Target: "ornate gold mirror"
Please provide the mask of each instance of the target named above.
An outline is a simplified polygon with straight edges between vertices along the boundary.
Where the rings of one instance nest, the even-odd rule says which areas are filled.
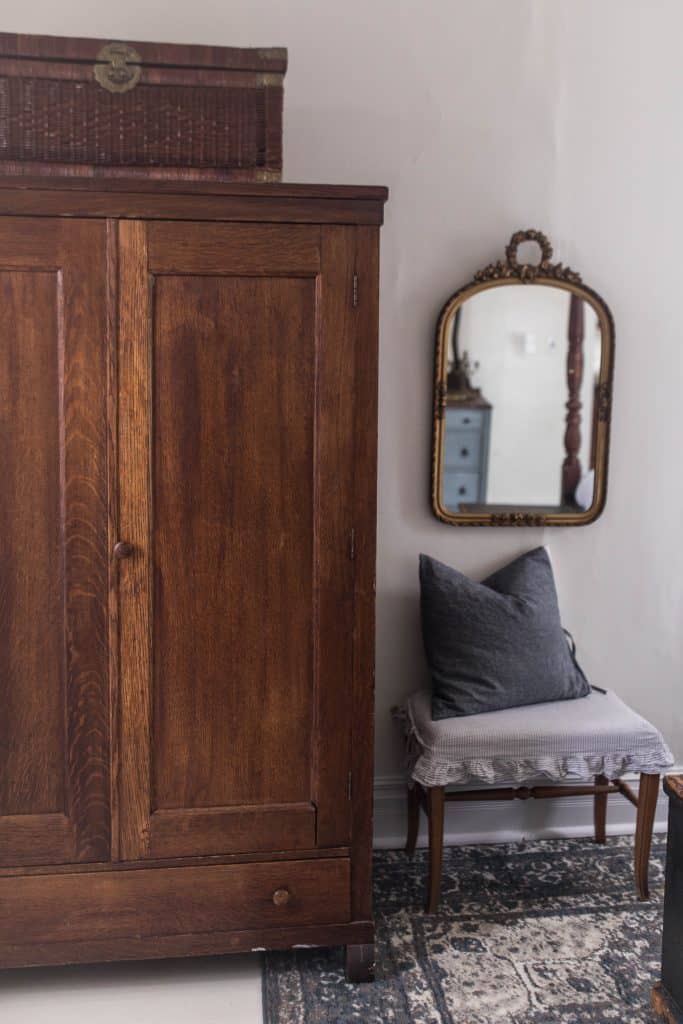
[[[545,234],[529,229],[512,235],[504,259],[481,270],[446,302],[439,318],[436,339],[432,496],[433,510],[440,520],[456,525],[581,525],[594,521],[605,507],[614,345],[613,319],[605,302],[571,268],[552,262],[553,250]],[[540,262],[523,263],[519,258],[520,246],[530,243],[540,246]]]

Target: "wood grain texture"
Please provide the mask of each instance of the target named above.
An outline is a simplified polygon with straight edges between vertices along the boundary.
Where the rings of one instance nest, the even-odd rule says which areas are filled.
[[[195,956],[217,955],[266,949],[287,949],[298,946],[331,946],[349,944],[368,944],[372,942],[375,927],[371,921],[351,921],[347,923],[339,923],[243,929],[174,935],[130,936],[120,939],[76,940],[60,943],[0,944],[0,963],[7,967],[20,967],[44,965],[58,965]]]
[[[640,773],[634,856],[635,860],[635,868],[636,886],[639,898],[643,901],[649,899],[649,864],[653,826],[660,785],[660,774],[652,774]]]
[[[226,277],[162,277],[157,280],[155,298],[153,405],[154,609],[153,631],[154,697],[154,808],[186,808],[310,802],[309,764],[312,721],[312,560],[313,371],[315,283],[312,279]],[[225,263],[231,268],[240,242],[229,229],[225,235]],[[260,272],[280,270],[280,253],[263,250]],[[286,846],[266,815],[262,825],[270,843],[278,849]]]
[[[660,982],[653,987],[651,994],[651,1005],[654,1013],[664,1020],[668,1024],[683,1024],[683,1009],[678,1005],[673,997],[664,984]]]
[[[376,189],[327,188],[319,186],[282,185],[280,191],[273,185],[251,185],[231,184],[229,188],[218,183],[160,182],[149,183],[149,174],[136,179],[97,181],[63,178],[41,179],[39,185],[29,177],[17,177],[17,167],[10,168],[0,160],[0,175],[11,173],[11,177],[0,177],[0,214],[23,215],[164,219],[195,221],[336,224],[381,224],[383,216],[383,199]]]
[[[369,963],[374,930],[370,919],[375,512],[378,231],[385,190],[305,186],[161,186],[60,182],[35,188],[29,180],[15,187],[0,179],[0,205],[13,210],[11,231],[0,216],[0,248],[9,239],[22,273],[40,248],[41,272],[68,280],[62,254],[77,244],[80,274],[102,310],[81,370],[98,378],[71,377],[94,402],[97,423],[109,387],[108,428],[97,441],[101,575],[87,586],[110,608],[109,654],[105,630],[96,636],[105,669],[96,732],[113,728],[111,783],[102,775],[101,802],[85,799],[86,819],[108,804],[120,834],[119,863],[108,865],[109,845],[80,872],[71,821],[62,813],[5,815],[8,837],[24,847],[49,829],[66,829],[71,856],[20,869],[14,853],[0,873],[0,965],[52,963],[210,953],[311,942],[348,944],[352,962]],[[132,545],[131,557],[116,562],[112,550],[121,540]],[[64,218],[57,233],[45,228],[57,209]],[[110,491],[108,535],[105,521],[107,473]],[[69,221],[78,208],[91,220]],[[109,657],[111,704],[105,688]],[[213,215],[222,223],[195,223]],[[101,267],[96,287],[88,279]]]
[[[436,914],[440,898],[443,854],[444,800],[444,787],[430,787],[426,792],[426,799],[428,822],[429,844],[429,875],[427,893],[426,914]]]
[[[317,227],[296,225],[184,224],[157,222],[149,224],[149,270],[156,275],[171,274],[233,276],[315,276],[320,268],[320,232]]]
[[[348,847],[323,848],[310,847],[293,850],[279,851],[268,850],[263,852],[192,856],[185,856],[178,858],[148,858],[143,861],[87,862],[56,865],[37,865],[17,867],[0,867],[0,877],[72,873],[109,872],[137,870],[154,867],[159,868],[185,866],[212,866],[218,864],[271,862],[285,860],[317,859],[334,857],[347,859],[351,853]]]
[[[107,940],[242,929],[349,922],[349,860],[331,859],[153,869],[135,871],[0,879],[0,903],[4,911],[0,919],[0,945],[59,942]],[[287,889],[291,897],[286,904],[273,902],[273,894],[279,889]]]
[[[356,230],[356,272],[359,276],[355,326],[356,359],[354,435],[354,488],[353,492],[355,535],[354,586],[353,736],[352,743],[353,792],[352,855],[352,911],[355,918],[370,918],[372,914],[372,844],[373,822],[374,731],[376,543],[377,491],[378,343],[379,317],[379,232],[376,228],[362,227]]]
[[[64,344],[59,318],[60,280],[58,272],[1,270],[0,275],[0,477],[3,486],[0,507],[1,562],[0,567],[0,695],[0,811],[1,815],[66,813],[66,796],[62,769],[67,745],[64,732],[65,678],[62,512],[60,498],[60,424],[61,416],[60,351]]]
[[[605,844],[606,840],[606,817],[607,811],[608,791],[604,788],[609,786],[609,781],[605,775],[596,775],[594,783],[604,791],[596,793],[594,799],[594,830],[596,843],[601,844]]]
[[[98,223],[15,219],[0,222],[0,285],[4,289],[0,317],[0,387],[4,417],[1,429],[0,458],[5,489],[0,515],[3,519],[3,589],[0,605],[5,641],[0,647],[0,692],[8,713],[3,720],[0,814],[0,859],[4,863],[29,864],[103,859],[109,855],[109,741],[106,624],[106,459],[105,348],[102,328],[106,318],[104,227]]]
[[[107,591],[106,360],[105,339],[106,309],[105,226],[101,223],[82,223],[73,226],[61,221],[62,245],[63,316],[65,343],[63,369],[63,454],[67,711],[68,754],[66,771],[70,781],[69,814],[76,823],[77,860],[98,860],[109,856],[110,840],[109,792],[109,724],[107,635]]]
[[[319,846],[336,845],[349,841],[351,820],[351,749],[353,646],[353,532],[354,430],[355,341],[353,307],[353,279],[355,256],[355,230],[325,227],[322,234],[322,264],[319,285],[320,298],[316,393],[315,518],[315,583],[317,615],[315,653],[317,731],[314,770],[314,793],[318,809],[317,840]]]
[[[329,294],[327,313],[316,314],[317,291],[314,277],[292,277],[291,253],[304,243],[309,253],[295,271],[315,271],[321,256],[310,252],[319,230],[292,228],[292,244],[273,245],[275,230],[255,229],[247,276],[235,276],[245,232],[237,226],[214,227],[205,253],[207,277],[186,272],[184,253],[192,270],[204,225],[150,226],[148,255],[137,255],[153,268],[176,246],[165,273],[154,278],[154,328],[128,332],[138,346],[152,344],[153,354],[138,355],[135,367],[137,409],[130,430],[138,449],[125,456],[120,425],[121,508],[145,506],[146,526],[133,538],[121,510],[120,534],[134,545],[135,555],[119,571],[136,580],[135,588],[121,594],[121,692],[131,691],[131,750],[122,731],[122,766],[137,763],[136,796],[122,793],[121,819],[135,820],[136,841],[123,840],[124,857],[168,856],[305,847],[310,844],[313,804],[317,809],[319,846],[341,845],[349,834],[348,770],[350,743],[353,587],[349,545],[351,513],[343,499],[353,482],[352,392],[355,379],[352,336],[347,338],[344,309],[351,306],[353,234],[342,229],[335,238],[347,251],[340,265],[331,248],[320,294]],[[124,636],[125,602],[138,602],[147,591],[153,645],[132,656]],[[323,605],[325,654],[316,734],[313,697],[314,591]],[[318,315],[328,317],[319,358],[324,391],[319,407],[313,399]],[[124,319],[122,313],[119,421],[124,417]],[[320,734],[319,773],[311,777],[311,752]],[[134,299],[135,317],[150,316],[151,302]],[[139,680],[134,684],[125,679],[124,658]],[[339,613],[345,606],[348,620],[340,630]],[[314,518],[321,524],[314,546]]]
[[[151,779],[150,748],[152,715],[149,682],[151,675],[151,603],[152,599],[150,554],[151,534],[151,283],[147,270],[147,228],[144,222],[119,223],[118,414],[118,524],[120,537],[133,545],[135,552],[132,558],[118,563],[119,599],[119,784],[120,856],[125,859],[140,859],[148,853]]]
[[[37,864],[58,864],[62,862],[77,863],[77,850],[74,823],[64,812],[51,813],[45,812],[34,814],[0,815],[0,863],[25,867]]]
[[[107,542],[108,550],[111,554],[119,540],[118,503],[118,329],[119,310],[118,289],[118,253],[119,249],[118,222],[109,219],[106,224],[107,317],[106,328],[107,370],[107,461],[108,507]],[[119,748],[120,719],[119,684],[119,618],[118,595],[118,562],[110,556],[108,570],[108,615],[109,704],[110,752],[110,805],[111,839],[110,855],[112,862],[118,861],[120,855],[119,780],[120,753]]]
[[[268,852],[279,846],[291,852],[311,848],[316,842],[316,809],[311,802],[274,804],[265,801],[254,806],[240,805],[228,808],[189,808],[155,811],[151,816],[148,856],[160,858],[171,856],[179,858],[216,854]]]
[[[317,209],[316,203],[321,200],[344,202],[348,204],[359,202],[374,202],[382,206],[388,198],[388,188],[381,186],[368,186],[288,183],[184,182],[180,184],[171,182],[160,182],[147,178],[101,182],[73,177],[56,179],[47,183],[43,178],[28,175],[20,177],[0,177],[0,190],[60,194],[65,197],[72,192],[104,195],[129,192],[141,195],[214,196],[243,198],[250,197],[262,200],[294,198],[311,202],[313,211]]]

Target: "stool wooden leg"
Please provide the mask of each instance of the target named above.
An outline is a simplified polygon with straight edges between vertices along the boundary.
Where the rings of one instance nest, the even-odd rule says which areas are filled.
[[[644,901],[649,898],[648,872],[653,826],[659,790],[660,774],[649,774],[641,773],[640,778],[635,843],[635,875],[637,892],[640,900]]]
[[[605,844],[606,840],[606,818],[608,793],[596,793],[594,797],[594,818],[595,842],[599,844]],[[595,775],[595,785],[602,786],[608,785],[609,781],[604,775]]]
[[[415,851],[419,827],[419,812],[420,808],[419,804],[418,785],[419,784],[415,783],[408,787],[407,796],[407,836],[405,849],[407,854],[412,857]]]
[[[426,790],[429,831],[429,875],[427,913],[432,914],[437,912],[440,895],[443,853],[444,811],[444,787],[432,787]]]

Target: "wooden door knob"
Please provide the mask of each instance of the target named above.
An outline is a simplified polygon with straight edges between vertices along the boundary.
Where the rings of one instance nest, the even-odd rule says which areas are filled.
[[[115,544],[113,551],[114,557],[119,560],[129,558],[134,552],[134,548],[131,543],[124,541],[120,541]]]
[[[289,902],[291,894],[286,888],[280,888],[273,893],[272,900],[273,904],[277,906],[284,906]]]

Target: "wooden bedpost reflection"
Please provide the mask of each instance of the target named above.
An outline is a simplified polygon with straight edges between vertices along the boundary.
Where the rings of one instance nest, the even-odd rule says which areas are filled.
[[[570,293],[568,337],[567,372],[568,399],[564,442],[566,454],[562,468],[562,500],[570,504],[574,502],[574,494],[582,473],[581,463],[578,455],[581,444],[581,407],[580,392],[583,374],[584,356],[584,301],[578,294]]]

